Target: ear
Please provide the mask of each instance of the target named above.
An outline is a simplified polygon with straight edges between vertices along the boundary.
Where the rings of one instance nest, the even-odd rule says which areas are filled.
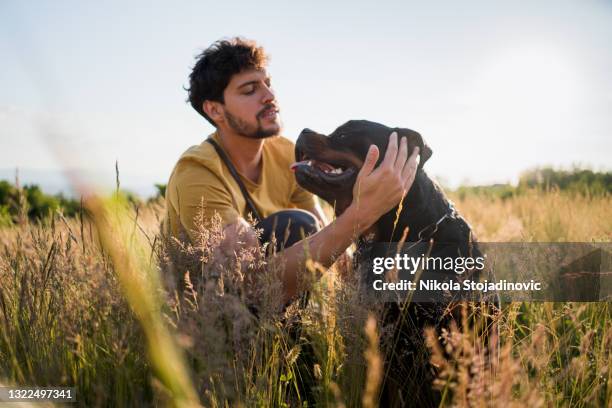
[[[408,151],[410,155],[415,147],[418,146],[420,150],[420,157],[419,168],[423,168],[426,161],[432,156],[433,152],[431,148],[427,145],[422,137],[419,133],[409,129],[403,128],[395,128],[394,130],[398,132],[399,137],[407,137],[408,145]]]
[[[216,123],[218,123],[224,119],[223,108],[219,102],[208,100],[203,101],[203,111]]]

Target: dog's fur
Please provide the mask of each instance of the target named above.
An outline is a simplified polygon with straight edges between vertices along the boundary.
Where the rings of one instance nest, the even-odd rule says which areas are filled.
[[[328,136],[306,129],[302,131],[296,143],[296,164],[294,168],[297,182],[304,188],[322,198],[335,208],[336,215],[340,215],[353,200],[352,191],[358,173],[365,159],[370,145],[374,144],[381,150],[377,167],[385,156],[390,134],[394,131],[401,137],[407,137],[409,154],[417,145],[420,149],[420,161],[413,185],[403,200],[401,211],[397,217],[397,206],[379,219],[370,231],[371,240],[360,239],[358,247],[358,265],[368,264],[369,249],[376,243],[401,241],[404,230],[408,232],[406,242],[419,242],[419,232],[435,223],[451,210],[450,204],[439,185],[429,178],[422,168],[433,153],[419,133],[405,128],[392,128],[376,123],[363,120],[352,120],[339,127]],[[448,303],[435,302],[418,304],[412,303],[405,309],[398,305],[387,305],[383,322],[395,325],[394,349],[387,361],[391,368],[389,377],[385,379],[381,403],[388,405],[401,405],[408,400],[420,406],[436,405],[440,397],[431,387],[435,372],[429,363],[422,333],[424,326],[443,327],[452,319]],[[454,212],[442,222],[431,237],[434,241],[430,254],[435,254],[440,243],[456,245],[456,256],[480,256],[480,252],[467,222]],[[366,273],[371,275],[371,269],[357,267]],[[343,171],[338,174],[328,171],[339,168]]]

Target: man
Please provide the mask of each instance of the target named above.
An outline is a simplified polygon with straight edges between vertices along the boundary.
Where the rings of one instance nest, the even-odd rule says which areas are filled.
[[[211,217],[216,212],[220,214],[224,227],[224,240],[221,246],[230,250],[239,245],[256,246],[260,244],[253,229],[245,219],[249,211],[248,200],[230,171],[230,167],[234,167],[263,220],[264,227],[273,224],[275,214],[283,214],[284,225],[288,225],[285,209],[294,208],[288,218],[312,234],[298,242],[287,242],[288,246],[276,255],[285,266],[281,278],[284,291],[284,300],[288,301],[296,296],[299,272],[303,269],[306,253],[324,267],[330,266],[350,245],[356,237],[368,229],[381,216],[397,205],[411,186],[416,173],[418,148],[408,157],[406,140],[397,141],[397,135],[392,135],[384,158],[380,166],[374,170],[379,154],[377,146],[371,146],[354,188],[353,201],[343,214],[319,231],[300,220],[306,216],[313,220],[312,213],[323,219],[313,195],[298,187],[289,165],[294,161],[294,144],[279,135],[281,129],[278,106],[266,68],[267,58],[263,49],[251,41],[234,38],[216,42],[199,56],[190,76],[189,100],[194,109],[215,127],[217,131],[211,136],[231,163],[225,164],[213,145],[207,141],[190,148],[181,156],[170,177],[166,193],[168,229],[175,237],[182,229],[193,238],[196,215],[203,208],[205,217]]]

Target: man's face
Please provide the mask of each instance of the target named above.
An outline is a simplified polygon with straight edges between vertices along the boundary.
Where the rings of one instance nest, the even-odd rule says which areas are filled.
[[[245,137],[259,139],[277,135],[281,129],[278,106],[271,88],[271,81],[265,70],[247,70],[233,76],[224,92],[223,113],[227,126],[240,135]]]

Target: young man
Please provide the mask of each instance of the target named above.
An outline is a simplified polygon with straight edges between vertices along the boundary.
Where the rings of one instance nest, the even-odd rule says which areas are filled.
[[[406,139],[398,142],[396,134],[391,136],[388,148],[381,165],[373,170],[380,154],[376,146],[371,146],[354,188],[353,202],[344,213],[319,231],[315,228],[312,213],[323,219],[312,195],[299,187],[289,166],[294,160],[294,144],[279,135],[281,128],[278,106],[266,68],[267,58],[263,49],[251,41],[235,38],[216,42],[199,56],[190,76],[189,100],[194,109],[215,127],[216,131],[211,137],[227,156],[252,199],[253,204],[264,219],[264,235],[275,217],[282,225],[292,224],[313,234],[297,242],[287,242],[288,246],[276,255],[285,265],[281,279],[283,283],[285,301],[291,300],[297,293],[298,276],[304,265],[305,253],[324,267],[330,266],[339,255],[343,253],[356,237],[365,231],[381,216],[397,205],[411,186],[416,173],[418,148],[408,157]],[[245,219],[249,210],[246,199],[229,168],[209,141],[205,141],[199,145],[191,147],[180,158],[169,179],[166,196],[167,208],[167,224],[171,234],[177,236],[182,230],[192,237],[196,216],[204,201],[204,217],[211,217],[216,211],[220,214],[224,227],[224,240],[221,246],[228,251],[239,245],[260,246],[255,232]],[[291,233],[293,241],[297,235],[295,227]]]

